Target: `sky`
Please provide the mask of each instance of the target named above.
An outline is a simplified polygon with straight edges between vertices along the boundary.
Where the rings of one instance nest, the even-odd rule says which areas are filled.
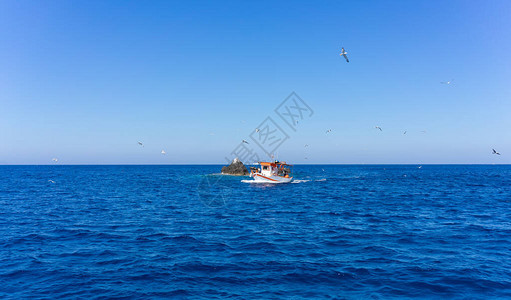
[[[0,164],[54,164],[51,158],[58,158],[57,164],[207,164],[224,163],[244,138],[256,147],[249,136],[267,117],[282,122],[273,110],[294,91],[314,112],[299,122],[295,131],[285,124],[279,123],[289,137],[274,153],[277,158],[297,164],[493,164],[511,164],[511,2],[506,0],[484,1],[455,1],[150,1],[0,1]],[[349,64],[339,55],[341,46],[348,52]],[[492,147],[503,155],[491,155]],[[440,84],[452,79],[452,84]]]

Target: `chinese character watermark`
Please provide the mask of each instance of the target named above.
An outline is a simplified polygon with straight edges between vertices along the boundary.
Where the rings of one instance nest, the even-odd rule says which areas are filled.
[[[312,117],[313,111],[307,103],[293,91],[289,96],[274,109],[274,113],[280,118],[273,118],[269,114],[249,135],[251,143],[244,140],[232,150],[229,157],[225,157],[226,163],[231,163],[235,157],[247,164],[251,164],[261,162],[263,157],[273,161],[274,154],[291,136],[281,127],[284,122],[296,133],[298,124],[308,118]],[[209,207],[221,207],[226,205],[230,195],[233,192],[231,187],[227,186],[225,181],[221,182],[222,176],[205,176],[201,180],[198,187],[198,195],[202,203]],[[274,120],[282,120],[280,123]],[[253,148],[255,144],[259,148]]]
[[[290,127],[295,131],[299,121],[303,121],[306,117],[310,118],[313,114],[313,110],[308,106],[306,102],[302,99],[294,92],[293,92],[275,109],[275,113]]]

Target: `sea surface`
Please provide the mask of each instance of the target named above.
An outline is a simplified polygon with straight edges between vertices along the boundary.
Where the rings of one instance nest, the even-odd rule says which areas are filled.
[[[295,165],[295,183],[270,185],[241,182],[249,178],[217,175],[221,166],[54,166],[0,166],[0,299],[38,298],[54,299],[73,298],[91,298],[256,299],[269,298],[299,299],[303,298],[326,299],[507,299],[511,299],[511,166],[493,165],[375,165]]]

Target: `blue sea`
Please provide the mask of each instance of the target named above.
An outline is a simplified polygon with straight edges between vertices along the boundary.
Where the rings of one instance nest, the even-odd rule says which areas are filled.
[[[257,299],[268,298],[303,299],[408,299],[412,298],[457,299],[511,299],[511,166],[493,165],[405,165],[298,165],[294,170],[296,182],[290,184],[272,185],[246,183],[242,177],[216,175],[222,166],[0,166],[0,299],[36,298],[90,298]]]

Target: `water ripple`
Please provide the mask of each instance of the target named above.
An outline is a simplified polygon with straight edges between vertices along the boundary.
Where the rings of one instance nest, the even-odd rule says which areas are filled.
[[[349,299],[429,298],[466,299],[511,298],[511,166],[428,166],[421,169],[411,166],[295,166],[296,185],[246,185],[242,177],[207,175],[217,173],[220,166],[0,166],[0,298],[192,298],[222,299],[301,298]]]

